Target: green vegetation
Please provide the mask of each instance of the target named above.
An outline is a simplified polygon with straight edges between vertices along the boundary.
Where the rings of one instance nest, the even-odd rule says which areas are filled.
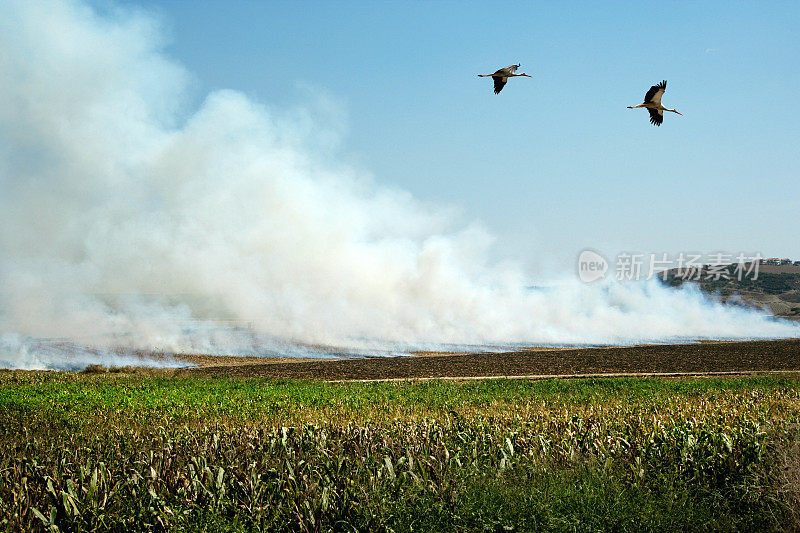
[[[155,374],[89,374],[0,372],[0,530],[108,530],[237,531],[266,530],[327,531],[752,530],[797,528],[800,497],[800,454],[796,437],[800,410],[800,381],[781,378],[663,380],[647,379],[433,381],[421,383],[337,383],[166,377]]]

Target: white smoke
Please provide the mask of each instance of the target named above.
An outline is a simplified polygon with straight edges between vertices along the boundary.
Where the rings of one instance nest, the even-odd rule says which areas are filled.
[[[168,355],[155,358],[140,354],[123,353],[95,347],[84,347],[68,341],[45,341],[29,339],[23,339],[17,334],[2,334],[0,338],[0,368],[9,368],[25,370],[49,369],[56,370],[81,370],[92,365],[98,365],[108,367],[143,367],[176,368],[186,367],[187,363]]]
[[[335,144],[329,127],[318,137],[306,114],[286,115],[234,91],[213,91],[196,110],[187,112],[187,73],[162,53],[159,25],[151,18],[127,11],[101,16],[79,1],[1,0],[0,5],[0,334],[6,333],[0,367],[62,367],[34,339],[63,339],[93,347],[229,353],[286,353],[289,347],[340,346],[366,349],[443,344],[578,343],[618,343],[704,338],[762,338],[800,335],[798,326],[709,301],[694,289],[675,291],[657,283],[584,285],[576,281],[559,283],[544,291],[529,291],[520,270],[489,261],[490,236],[476,224],[458,228],[446,210],[424,205],[404,192],[379,187],[369,177],[331,162],[312,146]],[[102,362],[108,352],[88,351]]]

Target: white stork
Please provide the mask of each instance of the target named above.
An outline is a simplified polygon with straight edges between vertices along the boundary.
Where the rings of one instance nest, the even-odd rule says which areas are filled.
[[[480,77],[492,77],[494,82],[494,93],[497,94],[503,89],[509,77],[520,76],[533,77],[523,73],[517,74],[515,73],[520,64],[515,65],[511,65],[498,70],[492,74],[482,75],[477,75]]]
[[[638,108],[642,107],[647,108],[650,115],[650,121],[653,125],[660,126],[663,121],[663,111],[669,111],[681,115],[677,110],[667,108],[661,104],[661,99],[666,89],[667,80],[663,80],[662,82],[651,87],[646,94],[643,103],[633,106],[628,106],[629,109]]]

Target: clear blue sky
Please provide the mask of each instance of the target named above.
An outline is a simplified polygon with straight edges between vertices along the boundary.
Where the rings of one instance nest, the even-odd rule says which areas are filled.
[[[196,99],[217,88],[238,89],[271,107],[286,108],[323,94],[345,118],[346,133],[336,159],[369,171],[379,183],[408,190],[421,200],[458,207],[464,220],[480,219],[498,239],[498,251],[531,265],[531,271],[570,267],[580,250],[589,246],[612,256],[620,251],[657,252],[751,252],[800,258],[800,109],[795,105],[800,91],[800,2],[563,2],[266,2],[126,0],[158,14],[167,30],[167,53],[193,73]],[[667,115],[661,128],[650,126],[647,111],[625,109],[640,102],[651,83],[669,80],[663,103],[685,115]],[[475,76],[517,62],[534,78],[512,79],[500,95],[492,94],[491,81]]]

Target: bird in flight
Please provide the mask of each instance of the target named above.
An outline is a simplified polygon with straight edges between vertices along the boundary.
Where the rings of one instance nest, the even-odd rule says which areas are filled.
[[[666,89],[667,80],[663,80],[662,82],[651,87],[646,94],[643,103],[633,106],[628,106],[629,109],[638,108],[642,107],[647,108],[650,115],[650,122],[656,126],[660,126],[663,121],[663,111],[669,111],[681,115],[677,110],[667,108],[661,104],[661,99]]]
[[[509,77],[520,76],[533,77],[524,73],[516,74],[516,70],[520,67],[520,63],[516,65],[511,65],[498,70],[492,74],[478,75],[480,77],[492,77],[494,82],[494,93],[497,94],[503,89]]]

